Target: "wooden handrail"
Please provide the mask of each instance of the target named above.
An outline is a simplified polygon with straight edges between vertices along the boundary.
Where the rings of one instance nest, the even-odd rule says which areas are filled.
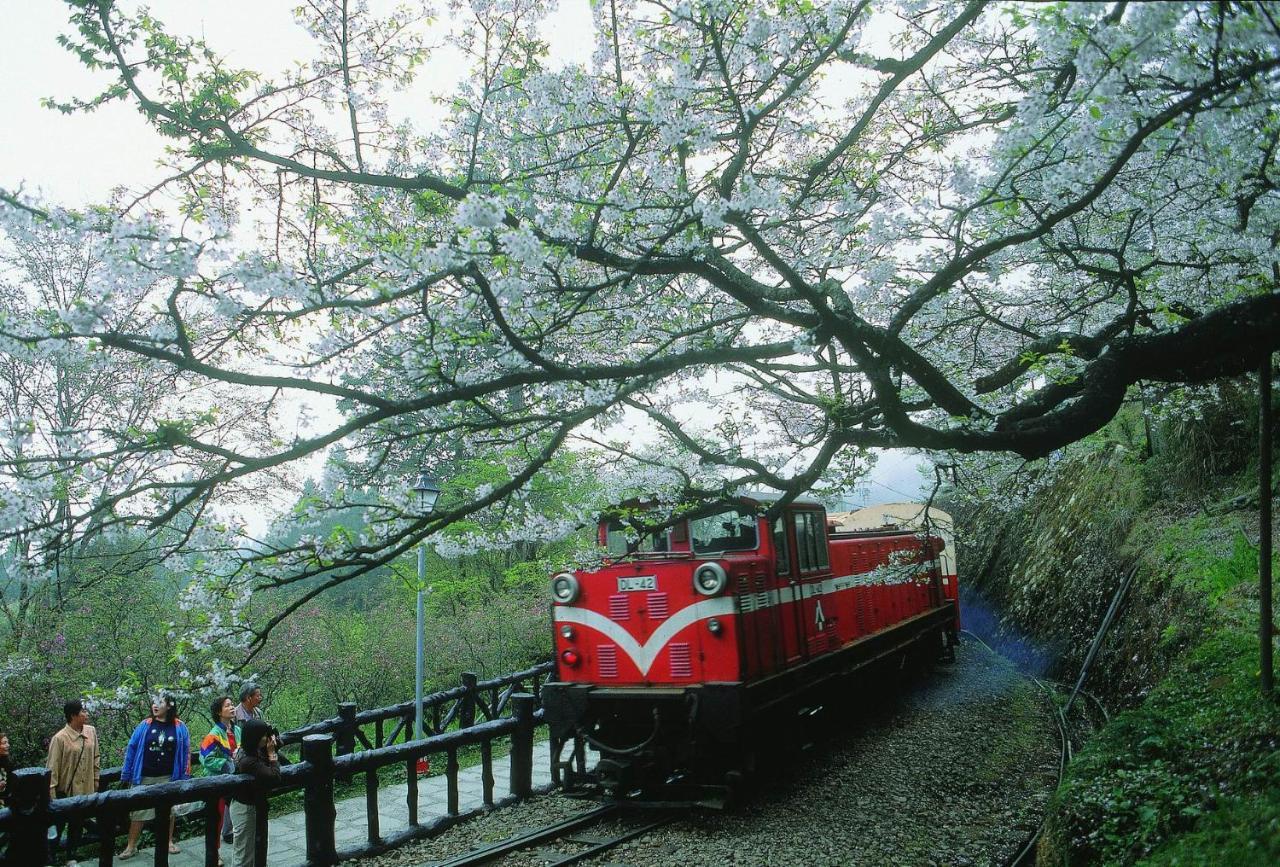
[[[536,697],[540,691],[540,679],[554,670],[554,662],[545,662],[521,671],[508,674],[486,681],[477,681],[472,689],[461,685],[427,695],[423,699],[424,711],[463,699],[469,694],[477,697],[477,708],[484,702],[478,698],[481,692],[508,686],[504,698],[526,681],[533,683],[532,692]],[[340,716],[335,716],[281,733],[281,745],[286,746],[299,745],[304,737],[314,734],[339,733],[348,723]],[[393,719],[412,718],[414,701],[410,700],[398,704],[356,712],[354,722],[357,730],[361,727]],[[100,771],[98,788],[103,789],[118,782],[123,767],[115,766]],[[433,727],[439,731],[456,720],[455,712],[445,716],[444,721]],[[500,701],[496,709],[486,708],[496,719],[505,709],[505,701]],[[393,735],[411,730],[407,727],[394,729]],[[192,750],[193,762],[198,755],[198,750]],[[362,738],[366,746],[370,743],[367,738]]]
[[[98,821],[100,837],[99,864],[111,864],[115,838],[123,829],[123,820],[129,811],[150,808],[158,810],[156,864],[167,864],[167,818],[178,804],[204,802],[206,864],[216,863],[216,801],[259,791],[264,796],[303,788],[307,831],[307,863],[318,866],[384,851],[409,840],[432,835],[472,814],[459,811],[459,751],[472,747],[480,748],[483,809],[516,801],[531,793],[534,729],[545,721],[535,693],[512,693],[526,680],[538,687],[538,677],[550,671],[549,664],[484,683],[467,674],[463,686],[435,694],[436,707],[455,702],[443,720],[457,719],[463,727],[437,733],[418,741],[407,740],[349,753],[359,733],[351,705],[342,709],[340,732],[313,730],[334,721],[325,721],[289,733],[302,738],[303,760],[281,768],[281,781],[263,793],[250,775],[218,775],[94,793],[49,801],[49,770],[42,768],[21,769],[11,776],[12,807],[0,810],[0,830],[9,831],[10,843],[1,865],[29,865],[45,858],[45,828],[56,822]],[[334,782],[364,772],[369,841],[359,847],[337,850],[335,844]],[[410,828],[385,837],[381,834],[378,818],[378,769],[404,762],[408,776],[407,796]],[[417,760],[444,753],[448,814],[423,825],[418,819]],[[493,795],[493,740],[511,738],[510,795],[497,801]],[[508,686],[494,711],[508,705],[513,715],[474,723],[476,708],[488,709],[478,692]],[[261,846],[266,844],[265,811],[260,811]],[[379,727],[388,715],[371,717]],[[334,755],[341,734],[341,754]],[[404,714],[404,704],[391,708]]]

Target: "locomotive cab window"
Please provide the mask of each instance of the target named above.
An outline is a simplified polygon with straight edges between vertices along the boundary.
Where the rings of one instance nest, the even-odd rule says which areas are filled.
[[[606,548],[610,554],[625,555],[632,553],[665,553],[672,550],[671,539],[671,527],[646,533],[636,539],[634,530],[617,520],[610,520],[607,525]]]
[[[829,568],[824,516],[821,512],[807,511],[795,513],[794,517],[797,553],[800,571],[807,572]]]
[[[777,574],[785,575],[790,573],[790,564],[787,540],[786,529],[783,519],[779,517],[772,524],[772,536],[775,552],[775,566]]]
[[[707,516],[690,519],[689,526],[694,554],[741,550],[754,550],[757,546],[756,516],[745,508],[731,508]]]

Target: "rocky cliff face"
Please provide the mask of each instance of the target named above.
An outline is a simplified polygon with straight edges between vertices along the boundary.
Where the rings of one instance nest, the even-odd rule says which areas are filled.
[[[1112,447],[1079,458],[1057,472],[1055,480],[1016,508],[997,505],[966,509],[957,516],[965,625],[1031,670],[1061,681],[1073,682],[1105,614],[1130,569],[1138,572],[1092,667],[1088,684],[1110,704],[1124,708],[1136,702],[1204,626],[1206,602],[1202,595],[1172,581],[1162,530],[1181,521],[1187,508],[1165,501],[1149,502],[1143,467],[1130,451]]]
[[[1052,481],[1017,504],[993,498],[956,510],[965,625],[1026,667],[1071,687],[1118,587],[1134,569],[1132,585],[1090,671],[1086,685],[1111,711],[1110,721],[1084,744],[1051,806],[1049,828],[1040,850],[1040,864],[1151,863],[1280,864],[1280,714],[1259,693],[1257,633],[1257,483],[1240,454],[1199,457],[1193,449],[1173,449],[1151,457],[1113,442],[1082,450],[1051,470]],[[1210,472],[1188,472],[1187,462],[1202,461]]]

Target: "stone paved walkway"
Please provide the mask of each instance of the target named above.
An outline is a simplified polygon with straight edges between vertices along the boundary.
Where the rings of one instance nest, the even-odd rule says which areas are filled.
[[[305,864],[305,823],[303,811],[270,817],[269,867],[298,867]],[[339,849],[362,843],[367,839],[366,801],[364,795],[336,802],[336,842]],[[381,834],[385,836],[408,827],[407,785],[403,783],[380,788],[378,801]],[[447,780],[443,774],[419,779],[419,822],[424,823],[447,813]],[[476,766],[459,771],[459,811],[463,813],[483,805],[481,773],[482,766]],[[169,858],[170,867],[204,867],[204,852],[201,838],[189,838],[178,841],[182,852]],[[547,742],[538,742],[534,747],[533,787],[548,786],[551,782],[549,749]],[[508,757],[494,757],[494,800],[498,800],[509,794],[510,763]],[[116,863],[138,867],[153,864],[154,852],[150,849],[140,849],[138,858]],[[224,861],[228,860],[230,847],[223,854]]]

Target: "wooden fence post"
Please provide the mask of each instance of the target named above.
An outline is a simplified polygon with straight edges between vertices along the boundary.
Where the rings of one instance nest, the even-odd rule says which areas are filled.
[[[215,797],[206,801],[203,808],[204,830],[205,867],[216,867],[219,863],[219,849],[222,820],[218,807],[219,799]]]
[[[532,790],[533,737],[534,733],[533,717],[536,700],[532,694],[518,693],[511,697],[512,713],[517,725],[512,735],[512,747],[510,757],[510,793],[518,797],[527,797]]]
[[[487,806],[492,806],[494,802],[493,792],[494,786],[493,758],[492,753],[492,740],[485,740],[480,744],[482,761],[482,795],[483,803]]]
[[[458,752],[456,748],[447,749],[446,767],[447,799],[447,813],[451,816],[457,816],[459,812],[459,773],[460,767],[458,759]]]
[[[418,813],[418,789],[417,758],[411,757],[406,760],[406,804],[409,827],[415,827],[419,824]],[[402,726],[406,733],[404,739],[406,743],[414,738],[409,734],[413,723],[413,718],[411,713],[410,716],[402,720]],[[438,717],[433,724],[429,737],[439,731]],[[432,707],[438,712],[438,704]]]
[[[343,702],[338,705],[338,715],[341,721],[341,726],[337,734],[336,747],[336,755],[347,755],[353,753],[355,749],[357,726],[355,720],[357,708],[355,702]]]
[[[418,789],[417,758],[409,758],[406,762],[406,803],[408,819],[408,823],[411,827],[415,827],[419,824],[418,817]]]
[[[1272,368],[1271,354],[1269,351],[1259,367],[1259,402],[1260,420],[1259,443],[1259,509],[1260,531],[1259,554],[1260,644],[1260,687],[1265,698],[1271,698],[1274,691],[1272,565],[1272,542],[1271,535],[1272,513],[1271,503],[1272,481],[1272,423],[1271,390]]]
[[[169,847],[172,842],[170,831],[170,821],[173,814],[173,804],[158,804],[155,808],[155,817],[152,823],[152,829],[155,840],[154,853],[154,862],[157,867],[168,867],[169,861]]]
[[[355,720],[357,705],[353,702],[343,702],[338,705],[338,716],[341,722],[336,739],[335,754],[339,756],[352,754],[355,750],[357,731],[357,726]],[[344,783],[351,781],[351,774],[343,774],[337,778]]]
[[[9,778],[10,802],[15,814],[23,818],[12,826],[5,864],[19,867],[48,863],[48,846],[47,829],[52,822],[49,812],[49,797],[50,771],[45,768],[23,768],[12,772]]]
[[[379,780],[376,767],[365,772],[366,813],[367,827],[367,839],[370,844],[376,844],[381,842],[380,825],[380,816],[378,812]]]
[[[458,717],[459,721],[459,728],[467,728],[475,724],[478,676],[472,672],[462,672],[461,677],[461,683],[465,692],[462,698]]]
[[[108,865],[113,864],[116,833],[123,825],[123,820],[127,818],[127,814],[121,814],[111,810],[100,813],[97,817],[99,864]]]
[[[333,736],[326,734],[304,736],[302,744],[302,758],[311,766],[304,792],[304,804],[307,860],[309,865],[331,865],[336,863],[334,785]]]

